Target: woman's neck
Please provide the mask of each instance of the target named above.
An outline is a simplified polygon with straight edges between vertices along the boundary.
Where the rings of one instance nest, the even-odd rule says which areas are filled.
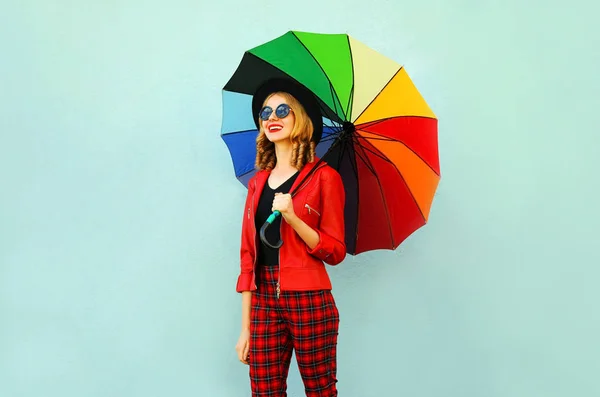
[[[296,169],[291,165],[292,149],[292,145],[290,139],[285,141],[277,142],[275,144],[275,149],[276,161],[275,170],[284,172],[288,171],[290,172]]]

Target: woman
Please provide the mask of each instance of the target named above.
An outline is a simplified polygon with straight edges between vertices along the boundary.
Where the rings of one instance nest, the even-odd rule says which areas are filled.
[[[331,283],[324,264],[337,265],[345,258],[344,217],[345,192],[340,175],[324,161],[319,162],[315,155],[315,148],[322,135],[322,120],[318,105],[313,95],[303,87],[287,79],[273,79],[262,85],[254,94],[252,108],[259,133],[257,139],[256,174],[249,182],[242,227],[241,250],[241,270],[235,289],[242,294],[242,329],[236,348],[240,361],[249,365],[252,396],[286,396],[286,381],[292,353],[294,349],[307,396],[337,396],[336,352],[339,318],[337,308],[331,292]],[[277,250],[263,243],[257,234],[267,217],[277,209],[281,214],[267,230],[266,238],[273,245],[281,239],[284,244]],[[305,178],[314,167],[314,172]]]

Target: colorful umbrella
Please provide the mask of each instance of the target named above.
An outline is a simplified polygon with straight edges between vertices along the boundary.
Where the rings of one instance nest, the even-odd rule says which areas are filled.
[[[245,186],[255,172],[256,140],[257,132],[251,110],[252,94],[266,79],[280,77],[293,79],[313,92],[319,101],[323,117],[323,136],[317,148],[317,155],[338,171],[343,179],[346,192],[345,220],[347,252],[353,255],[374,249],[394,249],[416,230],[427,223],[434,194],[440,179],[440,170],[437,139],[437,119],[414,85],[402,66],[387,58],[346,34],[325,34],[291,31],[275,39],[245,52],[237,69],[223,89],[223,117],[221,135],[231,154],[236,176]]]

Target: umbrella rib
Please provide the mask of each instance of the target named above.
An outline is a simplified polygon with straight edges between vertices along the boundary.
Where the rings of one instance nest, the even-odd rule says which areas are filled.
[[[388,81],[382,88],[373,98],[369,104],[364,108],[355,120],[358,120],[362,115],[374,102],[385,89],[397,75],[402,69],[403,67],[401,66]]]
[[[239,175],[236,175],[236,178],[240,178],[256,170],[254,169],[256,168],[254,168],[250,169],[250,170],[243,173]]]
[[[333,98],[333,96],[335,93],[332,85],[330,81],[329,83],[330,93],[331,94]],[[337,115],[337,103],[334,98],[334,110],[336,113]],[[342,111],[343,113],[343,109],[341,109]],[[338,101],[339,103],[339,98]],[[345,114],[344,117],[345,119]]]
[[[354,97],[355,74],[354,67],[354,62],[353,57],[352,48],[350,44],[350,36],[346,35],[350,57],[350,62],[352,70],[352,83],[350,92],[350,96],[348,104],[348,106],[345,113],[346,117],[347,120],[351,121],[352,116],[351,114]]]
[[[252,131],[257,132],[259,131],[255,128],[253,129],[238,131],[223,133],[222,132],[221,136],[232,135],[241,134],[243,133],[254,132]]]
[[[396,171],[406,187],[410,194],[411,198],[412,198],[415,205],[419,210],[420,213],[424,220],[426,219],[418,203],[415,198],[413,193],[401,172],[398,168],[395,163],[394,163],[382,154],[375,153],[374,151],[369,148],[358,143],[359,146],[364,149],[381,158],[392,165]]]
[[[391,220],[385,195],[380,181],[377,175],[371,162],[368,158],[368,156],[363,157],[359,155],[358,157],[363,161],[372,172],[379,187],[380,192],[386,214],[387,223],[393,248],[396,246],[393,231],[391,224]],[[360,149],[364,150],[367,148],[359,144]],[[356,154],[359,152],[355,150]]]
[[[356,128],[368,128],[389,120],[397,118],[420,118],[424,119],[437,120],[437,118],[436,117],[432,117],[419,115],[396,115],[378,119],[373,121],[363,123],[356,125]]]
[[[337,99],[337,104],[338,102],[341,106],[341,102],[337,94],[333,88],[333,87],[332,83],[327,74],[324,70],[322,66],[315,57],[312,53],[306,46],[298,37],[295,32],[291,31],[293,35],[297,40],[305,49],[309,55],[310,55],[321,70],[323,74],[326,78],[329,83],[331,89],[333,94],[336,96],[332,98],[334,103],[334,107],[337,108],[335,99]],[[344,113],[343,115],[345,119],[347,117]],[[342,114],[343,112],[343,108],[342,110],[341,108]]]
[[[364,146],[358,141],[357,137],[354,137],[355,141],[359,146],[368,151],[374,155],[377,156],[383,160],[393,165],[394,163],[388,158],[382,154],[378,153],[371,149]],[[365,138],[363,137],[363,139],[367,139]]]
[[[356,163],[356,158],[350,154],[349,157],[351,165],[351,168],[355,174],[356,180],[356,223],[354,241],[354,248],[353,253],[355,253],[358,240],[359,222],[360,197],[360,182],[358,170],[358,167]],[[348,145],[352,145],[352,153],[356,154],[356,150],[354,148],[354,144],[351,140],[346,143]]]
[[[352,254],[354,255],[356,252],[356,248],[358,240],[359,222],[360,196],[359,192],[360,190],[360,182],[355,157],[351,154],[357,152],[350,147],[348,150],[348,156],[350,163],[350,167],[355,176],[356,182],[356,215],[354,219],[356,220],[356,224],[354,230],[354,236]],[[350,140],[344,140],[343,142],[344,146],[343,150],[338,159],[338,164],[340,164],[343,159],[343,154],[346,148],[351,145],[353,146],[353,142]]]
[[[331,141],[333,141],[337,138],[334,136],[327,136],[329,137],[320,140],[320,143]]]
[[[351,112],[352,111],[351,107],[353,106],[354,96],[354,75],[353,76],[353,81],[352,83],[350,97],[347,112]],[[350,114],[350,116],[346,118],[350,121],[352,116]],[[354,73],[354,71],[353,69],[353,75]]]
[[[366,167],[375,175],[377,174],[376,171],[372,165],[372,163],[368,159],[365,153],[359,154],[361,153],[357,151],[357,155],[363,162]],[[363,151],[366,150],[379,157],[386,161],[390,161],[368,149],[359,143],[358,143],[357,147],[360,147]]]
[[[344,141],[343,140],[341,150],[340,148],[336,164],[338,164],[338,167],[344,155],[344,154],[346,147],[346,142]]]
[[[435,170],[427,161],[402,141],[397,139],[387,137],[383,137],[382,135],[369,131],[361,130],[362,131],[367,132],[374,135],[380,136],[381,138],[366,137],[358,134],[356,136],[359,138],[367,140],[375,140],[393,142],[399,143],[405,147],[409,150],[416,156],[433,172],[439,177],[440,173]]]
[[[393,138],[387,137],[372,133],[373,132],[361,130],[360,131],[368,132],[379,136],[378,138],[372,137],[368,137],[360,135],[357,136],[357,138],[368,140],[386,141],[393,142],[401,142],[400,140]]]
[[[360,187],[360,183],[357,166],[355,162],[356,160],[352,153],[356,153],[356,151],[351,149],[354,147],[352,139],[346,139],[342,141],[343,146],[338,157],[337,163],[339,168],[342,161],[343,161],[344,155],[347,151],[351,166],[350,167],[355,175],[356,181],[356,218],[355,216],[356,224],[354,230],[355,235],[354,236],[352,254],[355,255],[357,248],[359,225],[360,193],[359,195]],[[348,147],[352,144],[352,148]]]
[[[358,169],[355,161],[357,160],[352,156],[350,156],[348,157],[352,160],[354,160],[354,162],[351,161],[352,166],[353,166],[352,168],[357,179],[357,185],[358,183],[358,177],[359,177],[358,173]],[[350,142],[346,144],[351,145],[354,147],[354,143],[355,142],[351,141]],[[352,152],[356,152],[355,150]]]

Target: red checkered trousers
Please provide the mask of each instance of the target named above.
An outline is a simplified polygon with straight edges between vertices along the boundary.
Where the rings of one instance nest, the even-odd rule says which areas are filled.
[[[339,321],[339,313],[330,290],[296,291],[281,291],[279,298],[276,293],[278,274],[278,266],[258,266],[257,283],[259,288],[252,293],[249,356],[251,388],[253,397],[287,397],[287,378],[293,349],[294,350],[307,397],[333,397],[338,395],[336,387],[337,379],[336,353]]]

